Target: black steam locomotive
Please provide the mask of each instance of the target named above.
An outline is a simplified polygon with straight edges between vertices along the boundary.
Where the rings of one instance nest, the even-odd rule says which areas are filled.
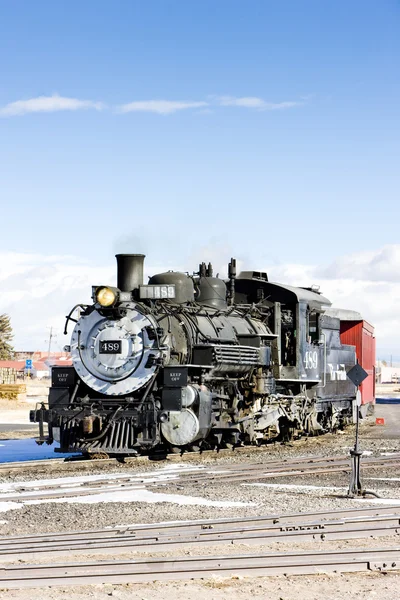
[[[330,302],[314,288],[298,288],[270,282],[265,272],[245,271],[236,276],[236,261],[230,260],[228,281],[213,276],[212,264],[202,263],[194,276],[172,271],[151,276],[147,285],[143,284],[143,254],[118,254],[118,287],[100,286],[92,288],[93,304],[74,307],[66,321],[75,321],[70,348],[73,366],[53,368],[48,403],[31,412],[31,421],[39,423],[41,443],[59,441],[59,451],[113,456],[130,455],[162,449],[180,450],[217,447],[246,443],[258,444],[273,438],[288,439],[295,434],[316,434],[342,427],[351,419],[356,395],[354,386],[345,375],[356,362],[355,347],[340,344],[340,320],[329,313]],[[48,424],[48,437],[44,433],[44,422]],[[77,320],[72,317],[75,310],[80,311]]]

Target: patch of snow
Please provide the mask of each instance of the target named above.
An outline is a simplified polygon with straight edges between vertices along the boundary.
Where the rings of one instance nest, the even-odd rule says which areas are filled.
[[[20,491],[4,493],[0,495],[0,500],[5,500],[17,497],[19,501],[24,501],[33,498],[33,499],[42,496],[44,492],[48,498],[59,496],[59,489],[55,489],[35,490],[31,491]],[[95,487],[85,486],[84,491],[88,494],[93,492],[102,493],[105,491],[110,492],[119,491],[123,486],[125,491],[136,489],[143,489],[144,485],[135,486],[107,485],[105,486],[99,486]],[[72,493],[72,497],[77,497],[74,493],[78,490],[72,487],[70,488],[65,487],[62,491],[66,494]],[[83,490],[80,486],[79,491]]]
[[[348,488],[337,487],[329,486],[301,485],[291,484],[265,483],[244,483],[243,486],[249,486],[266,487],[274,489],[281,489],[310,490],[315,490],[338,491],[346,491]]]
[[[217,474],[231,473],[231,471],[227,469],[225,470],[219,470],[221,469],[215,470],[211,470],[207,469],[206,472],[206,474]]]
[[[107,481],[129,480],[130,484],[144,479],[147,483],[152,483],[160,481],[169,481],[178,478],[180,472],[204,471],[204,467],[193,467],[186,465],[178,464],[176,465],[170,465],[153,471],[142,473],[126,472],[123,474],[111,474],[85,475],[73,477],[64,477],[52,479],[38,479],[24,482],[0,484],[0,492],[6,493],[7,492],[18,491],[21,487],[26,488],[61,487],[77,487],[87,483]]]
[[[152,503],[169,502],[181,505],[190,505],[207,506],[228,508],[235,507],[256,506],[256,503],[233,501],[219,501],[209,500],[205,498],[185,496],[176,494],[169,494],[155,493],[143,488],[139,489],[110,492],[105,492],[84,496],[48,499],[30,500],[24,502],[25,505],[33,505],[53,502],[60,503],[64,503],[93,504],[107,502],[113,503],[118,502],[145,502]]]
[[[373,455],[373,451],[367,450],[363,450],[362,452],[362,456],[371,456]],[[344,445],[343,450],[347,450],[352,451],[354,448],[354,446],[345,446]]]
[[[161,468],[160,470],[165,472],[176,471],[195,471],[204,470],[203,466],[188,465],[184,463],[177,463],[175,464],[167,465]]]
[[[0,512],[6,512],[10,510],[14,510],[18,509],[23,508],[23,504],[22,503],[10,502],[0,502]]]
[[[132,523],[130,524],[124,524],[109,526],[105,527],[105,529],[115,530],[119,530],[122,528],[133,528],[135,529],[143,527],[148,527],[149,523]],[[160,521],[155,524],[157,525],[170,525],[191,523],[194,521],[188,520],[172,520],[168,521]]]
[[[0,412],[0,420],[1,424],[23,425],[30,424],[29,417],[29,406],[25,409],[5,409]]]
[[[179,479],[179,473],[197,471],[208,472],[201,466],[178,465],[168,465],[160,469],[144,473],[136,473],[89,475],[83,475],[76,477],[62,477],[55,479],[41,479],[23,482],[0,484],[0,504],[5,506],[4,511],[32,504],[41,504],[53,502],[60,503],[70,503],[93,504],[107,502],[147,502],[151,503],[170,502],[181,505],[196,505],[220,507],[232,507],[255,506],[254,502],[222,501],[212,500],[200,497],[192,497],[175,494],[154,493],[145,488],[146,484]],[[60,493],[61,488],[63,493],[71,492],[73,495],[59,498],[51,497]],[[12,498],[17,494],[19,502],[6,501],[8,497]],[[47,498],[39,498],[44,492]],[[79,495],[83,490],[85,494]]]
[[[353,500],[357,502],[363,502],[361,503],[369,502],[378,503],[376,504],[398,505],[400,506],[400,499],[398,498],[394,499],[382,498],[354,498]]]

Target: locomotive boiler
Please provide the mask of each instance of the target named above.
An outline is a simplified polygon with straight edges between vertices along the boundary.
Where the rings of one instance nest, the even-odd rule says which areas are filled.
[[[59,442],[59,451],[114,456],[153,452],[162,449],[178,451],[250,443],[258,444],[270,439],[288,439],[295,434],[316,434],[343,426],[351,419],[356,389],[345,375],[356,362],[355,348],[340,342],[340,318],[330,311],[330,302],[314,288],[298,288],[270,282],[265,272],[247,271],[236,275],[236,262],[232,259],[229,265],[229,277],[226,281],[214,276],[211,264],[202,263],[194,275],[170,271],[152,276],[147,284],[143,283],[144,255],[120,253],[117,257],[117,287],[103,285],[92,287],[92,304],[76,306],[67,317],[66,329],[70,320],[75,322],[70,344],[72,367],[53,367],[48,403],[31,412],[31,420],[40,423],[40,442]],[[44,435],[44,423],[48,423],[48,435]]]

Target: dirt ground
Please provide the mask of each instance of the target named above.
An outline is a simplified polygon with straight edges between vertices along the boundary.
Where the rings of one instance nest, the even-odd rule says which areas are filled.
[[[385,600],[399,600],[400,576],[394,573],[380,574],[375,573],[351,574],[334,574],[306,576],[246,578],[234,577],[225,578],[217,577],[205,580],[194,580],[186,582],[156,582],[144,584],[82,586],[79,588],[59,587],[24,590],[0,590],[0,599],[5,600],[89,600],[107,600],[111,597],[123,600],[192,600],[206,599],[211,600],[247,600],[253,597],[265,600],[370,600],[374,598]]]
[[[22,401],[0,398],[0,440],[11,439],[25,439],[34,437],[37,433],[38,426],[34,424],[30,424],[29,419],[29,411],[34,408],[37,402],[47,401],[48,391],[51,380],[26,380],[22,383],[26,384],[27,390],[26,397]]]
[[[400,395],[400,385],[398,384],[376,384],[375,393],[376,393],[376,397],[385,396],[391,396],[395,397],[399,395]]]

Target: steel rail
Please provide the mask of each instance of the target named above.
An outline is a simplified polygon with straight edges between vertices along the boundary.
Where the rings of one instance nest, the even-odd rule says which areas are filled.
[[[106,459],[84,459],[78,458],[74,460],[70,459],[65,459],[56,458],[31,461],[24,461],[0,463],[0,472],[3,471],[26,469],[26,467],[59,467],[66,468],[69,466],[77,467],[112,466],[116,464],[116,458]],[[174,462],[187,460],[191,458],[198,460],[205,457],[207,458],[211,457],[216,459],[220,456],[231,455],[238,453],[248,452],[258,454],[266,452],[266,447],[259,447],[247,446],[245,447],[236,447],[233,449],[222,449],[217,451],[213,450],[197,452],[188,452],[181,454],[177,454],[171,453],[166,455],[166,460]],[[340,459],[346,459],[346,456],[323,457],[315,456],[295,458],[290,457],[282,459],[268,461],[268,464],[277,464],[295,462],[317,461],[326,460],[332,461]],[[128,465],[134,465],[138,463],[149,462],[157,462],[157,458],[146,456],[138,456],[134,457],[126,457],[123,464]]]
[[[45,468],[50,470],[54,467],[67,471],[81,469],[81,470],[111,466],[116,464],[116,458],[100,459],[95,460],[79,458],[73,459],[67,459],[54,458],[32,461],[24,461],[0,463],[0,472],[10,473],[15,471],[24,470],[29,466],[29,470],[41,469]],[[197,460],[202,457],[208,457],[217,459],[219,456],[232,455],[239,453],[264,454],[268,457],[268,446],[257,447],[249,445],[236,447],[231,449],[206,450],[199,452],[185,452],[181,454],[167,453],[161,455],[128,457],[124,458],[125,465],[134,464],[145,462],[150,462],[164,459],[174,462]],[[315,461],[320,460],[328,460],[345,459],[347,456],[337,457],[325,458],[317,457],[306,457],[299,459],[293,459],[296,461],[306,461],[311,458]],[[270,463],[289,462],[293,460],[289,457],[281,461],[275,460],[269,461]]]
[[[315,465],[315,468],[323,468],[338,464],[348,464],[351,456],[326,457],[304,457],[297,459],[287,459],[280,461],[269,461],[265,463],[250,463],[228,464],[222,464],[215,467],[208,467],[214,470],[222,470],[222,475],[225,470],[244,472],[248,472],[248,470],[266,469],[269,471],[279,471],[280,469],[291,470],[298,469],[298,465],[304,465],[309,468]],[[383,465],[387,463],[400,462],[400,453],[386,457],[362,457],[363,464],[372,464]],[[192,477],[196,477],[195,473]]]
[[[64,489],[60,489],[59,483],[56,490],[52,485],[37,486],[29,490],[0,492],[0,501],[8,502],[36,500],[48,500],[66,497],[70,498],[100,494],[104,492],[112,493],[123,490],[125,492],[168,484],[172,486],[181,486],[186,484],[215,483],[221,482],[230,483],[240,482],[241,484],[268,479],[309,475],[328,474],[335,472],[348,472],[352,469],[349,465],[325,469],[307,469],[295,471],[269,471],[264,469],[252,474],[244,473],[225,473],[218,476],[214,473],[210,473],[202,479],[186,479],[182,472],[173,478],[156,481],[149,481],[148,478],[136,479],[130,476],[131,484],[120,482],[114,479],[112,484],[108,481],[93,482],[98,485],[89,486],[85,481],[79,486],[69,487],[66,483]],[[400,467],[400,463],[386,463],[385,467]],[[362,468],[367,469],[376,468],[376,464],[367,464]]]
[[[268,470],[279,470],[283,468],[290,470],[298,469],[298,465],[315,466],[317,468],[330,467],[331,465],[344,464],[348,464],[350,459],[349,455],[345,456],[322,457],[314,456],[295,458],[288,458],[277,461],[270,461],[262,463],[250,463],[228,464],[222,464],[211,468],[223,471],[227,469],[231,471],[242,471],[247,472],[250,470],[263,469],[268,468]],[[400,461],[400,453],[385,457],[362,457],[362,462],[365,463],[383,464],[389,462],[395,462]],[[210,467],[204,466],[205,470]]]
[[[0,570],[0,587],[6,589],[64,585],[79,585],[113,583],[128,583],[161,580],[178,580],[209,577],[215,575],[230,576],[239,574],[243,576],[268,576],[282,574],[311,574],[331,572],[383,571],[400,569],[400,547],[369,550],[350,549],[338,551],[285,553],[249,554],[222,556],[199,556],[191,557],[138,559],[134,561],[114,561],[36,565],[3,566]]]
[[[197,460],[202,457],[208,457],[217,459],[221,455],[230,455],[234,453],[245,453],[260,454],[268,452],[268,446],[259,446],[248,445],[246,446],[239,446],[232,448],[222,448],[215,450],[203,450],[199,452],[191,451],[184,451],[178,454],[170,452],[151,455],[144,455],[123,457],[125,464],[134,464],[146,462],[155,462],[165,460],[175,462]],[[74,457],[63,459],[54,457],[50,459],[19,461],[0,463],[0,472],[5,471],[9,472],[13,471],[24,470],[28,467],[33,468],[47,467],[51,469],[53,467],[61,467],[66,470],[80,467],[84,468],[100,467],[104,467],[116,465],[116,458],[89,459],[78,457]]]
[[[91,537],[98,537],[133,536],[147,534],[155,534],[172,533],[183,531],[200,532],[206,530],[221,529],[230,529],[236,526],[245,526],[249,527],[267,524],[291,524],[301,522],[330,521],[334,515],[335,520],[342,519],[359,521],[367,517],[382,517],[394,515],[400,515],[400,505],[381,507],[371,506],[354,509],[344,509],[332,511],[318,511],[306,513],[298,513],[276,514],[262,516],[240,517],[156,523],[148,524],[136,524],[125,526],[108,527],[103,529],[98,529],[63,532],[9,536],[0,537],[0,544],[9,543],[32,542],[39,541],[50,542],[60,540],[79,539],[83,536],[87,539]]]
[[[243,481],[243,477],[245,476],[246,481],[268,478],[292,476],[298,476],[310,474],[325,474],[333,472],[347,472],[351,471],[351,467],[348,461],[339,466],[333,465],[327,467],[315,466],[314,468],[311,466],[302,468],[274,469],[269,469],[265,466],[262,466],[258,469],[253,469],[253,474],[249,474],[249,471],[244,468],[241,472],[202,473],[192,476],[186,476],[183,472],[180,475],[181,480],[172,482],[179,485],[183,480],[186,482],[200,483],[203,481],[210,481],[214,482],[221,481]],[[388,467],[400,467],[400,461],[397,460],[392,462],[388,461],[362,462],[361,467],[363,470],[368,469],[373,469],[381,466]]]
[[[44,541],[48,542],[61,539],[78,539],[84,536],[85,538],[103,536],[101,537],[130,536],[145,533],[159,534],[186,531],[200,532],[205,530],[222,529],[229,529],[236,526],[246,526],[250,527],[265,524],[273,524],[324,521],[330,521],[334,518],[358,521],[368,517],[382,517],[394,515],[400,515],[400,505],[381,507],[371,506],[367,507],[325,511],[317,511],[305,513],[284,513],[260,516],[242,517],[165,522],[148,524],[134,524],[126,526],[118,526],[101,529],[83,530],[68,532],[63,532],[9,536],[0,537],[0,544],[25,541]]]
[[[162,477],[163,481],[173,480],[180,476],[182,470],[169,471],[156,470],[145,473],[146,474],[131,472],[125,475],[120,474],[98,475],[102,479],[83,480],[79,483],[83,487],[98,485],[110,485],[114,486],[118,484],[124,485],[126,482],[131,483],[133,482],[139,484],[151,483],[150,479]],[[52,480],[46,480],[44,483],[40,483],[41,480],[34,480],[15,482],[11,483],[14,492],[29,492],[29,490],[50,490],[53,488],[59,489],[70,485],[66,482],[60,484],[59,477]],[[194,467],[185,470],[185,472],[194,471],[198,472],[198,467]],[[5,494],[9,492],[1,490],[2,484],[0,484],[0,494]],[[73,477],[70,477],[70,483],[76,485]],[[94,477],[91,474],[86,477]]]
[[[7,562],[22,558],[38,558],[50,554],[51,556],[81,553],[114,553],[130,551],[141,552],[173,550],[190,545],[241,544],[256,544],[261,545],[274,542],[318,541],[384,536],[400,534],[400,514],[381,514],[376,516],[352,517],[346,519],[325,521],[304,521],[296,523],[285,522],[278,524],[271,524],[269,520],[261,521],[255,525],[244,525],[212,530],[205,529],[195,532],[189,529],[161,532],[148,531],[136,532],[136,536],[116,535],[114,537],[98,535],[89,539],[87,535],[69,538],[25,540],[17,539],[7,539],[0,543],[0,561]]]
[[[83,553],[88,554],[113,554],[132,552],[145,552],[149,553],[180,550],[182,548],[195,546],[199,547],[221,545],[265,545],[276,542],[285,543],[313,542],[331,540],[344,540],[386,536],[400,534],[400,524],[399,519],[388,519],[381,523],[365,523],[363,528],[355,526],[350,527],[344,523],[340,524],[336,523],[307,525],[297,530],[287,527],[282,531],[254,530],[244,530],[233,533],[225,533],[215,532],[211,534],[199,534],[195,536],[170,538],[166,536],[138,539],[114,539],[110,541],[84,541],[80,543],[65,542],[56,544],[38,545],[0,550],[0,559],[2,563],[25,559],[37,559],[45,556],[52,557]]]
[[[33,500],[49,500],[63,498],[75,498],[98,495],[105,492],[110,493],[121,491],[126,492],[145,489],[151,487],[156,487],[162,484],[181,486],[187,482],[179,480],[165,480],[162,482],[144,482],[144,484],[136,483],[131,485],[123,484],[115,485],[111,486],[107,484],[93,487],[83,486],[61,490],[48,490],[41,493],[36,490],[23,493],[22,492],[14,494],[10,493],[0,493],[0,501],[7,502],[21,502]],[[287,476],[299,476],[309,474],[311,475],[334,472],[348,472],[350,468],[332,469],[328,471],[314,471],[316,470],[272,473],[264,472],[249,476],[245,478],[233,476],[217,480],[229,483],[240,481],[240,483],[247,483],[253,481],[258,481],[268,479],[281,478]],[[212,476],[205,481],[212,483],[216,481]],[[193,480],[191,483],[200,483]]]
[[[145,485],[156,486],[167,483],[174,485],[180,485],[184,483],[193,483],[225,481],[233,482],[238,481],[256,481],[262,479],[311,474],[322,474],[334,472],[346,472],[351,470],[349,463],[341,458],[340,465],[325,463],[321,466],[320,461],[316,464],[307,462],[307,466],[299,469],[295,464],[288,467],[271,467],[260,464],[243,464],[240,468],[236,465],[222,465],[211,470],[204,467],[200,473],[196,470],[195,474],[191,470],[166,473],[159,471],[149,472],[144,476],[137,476],[133,473],[112,478],[94,481],[82,482],[80,486],[73,489],[68,489],[68,483],[64,484],[65,489],[60,489],[60,485],[57,481],[53,483],[48,481],[44,484],[31,485],[24,482],[13,484],[14,490],[0,492],[0,499],[6,501],[26,500],[31,498],[42,499],[56,498],[66,496],[71,497],[75,496],[95,494],[105,490],[110,491],[137,489]],[[400,462],[388,459],[372,459],[363,462],[362,469],[374,469],[379,466],[390,467],[400,467]],[[156,481],[161,475],[163,480]],[[157,478],[153,482],[152,478]]]

